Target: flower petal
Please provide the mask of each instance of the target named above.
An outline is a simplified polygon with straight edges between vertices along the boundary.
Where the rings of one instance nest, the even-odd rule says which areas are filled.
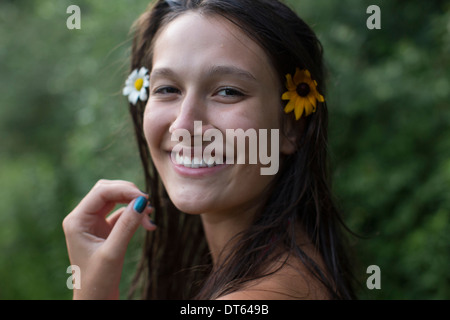
[[[308,99],[305,99],[305,115],[307,116],[311,114],[313,110],[313,106]]]
[[[305,77],[309,78],[310,79],[311,79],[311,75],[308,69],[304,69],[304,73]]]
[[[148,99],[147,90],[143,87],[140,91],[139,95],[139,99],[142,101],[146,101]]]
[[[286,86],[289,91],[294,91],[296,90],[296,86],[293,81],[292,78],[293,77],[289,74],[286,75],[286,79],[287,81]]]
[[[133,90],[133,88],[129,86],[126,86],[124,87],[122,92],[124,96],[126,96],[130,94]]]
[[[296,86],[302,82],[304,82],[304,78],[305,78],[303,70],[301,70],[298,68],[296,68],[296,72],[294,76],[294,79],[293,79]]]
[[[131,74],[130,74],[128,79],[133,79],[133,80],[137,78],[138,76],[138,70],[136,69],[134,70],[133,70]]]
[[[288,91],[284,93],[283,94],[281,99],[284,100],[290,100],[296,96],[298,94],[294,91]]]
[[[138,73],[139,77],[144,78],[148,72],[148,69],[144,67],[141,67]]]
[[[301,117],[303,113],[304,107],[304,99],[300,97],[298,97],[295,109],[295,116],[296,120],[299,120]]]
[[[137,101],[139,97],[139,92],[135,90],[129,94],[128,98],[129,102],[133,104],[134,105],[136,105]]]
[[[133,78],[129,77],[129,79],[128,77],[125,83],[126,86],[134,86],[134,84],[135,80]]]
[[[296,99],[294,98],[295,99],[291,99],[284,109],[285,114],[286,113],[289,113],[293,111],[296,105]]]
[[[313,108],[313,112],[315,112],[316,106],[317,104],[315,96],[313,94],[309,94],[307,97],[310,103],[312,104]]]
[[[317,95],[316,96],[318,101],[321,102],[325,102],[325,100],[323,96],[317,92]]]

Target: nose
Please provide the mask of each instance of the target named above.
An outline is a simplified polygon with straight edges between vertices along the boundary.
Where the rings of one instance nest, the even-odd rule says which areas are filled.
[[[186,94],[179,107],[178,112],[175,119],[169,128],[169,133],[173,134],[172,133],[177,130],[182,129],[186,130],[193,136],[198,135],[202,135],[206,129],[207,125],[207,109],[206,104],[202,98],[198,95],[194,93],[191,94]],[[201,132],[199,131],[198,122],[196,121],[201,121],[202,125]]]

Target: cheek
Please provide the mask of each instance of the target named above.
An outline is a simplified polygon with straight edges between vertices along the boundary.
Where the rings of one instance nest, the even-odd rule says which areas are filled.
[[[281,106],[278,99],[272,95],[264,95],[249,99],[241,108],[231,109],[230,113],[225,112],[220,118],[222,123],[227,124],[224,127],[232,129],[240,128],[244,130],[251,129],[280,129],[280,110]]]
[[[163,141],[164,135],[168,130],[167,123],[163,118],[164,114],[159,113],[152,109],[147,105],[146,109],[144,113],[143,125],[143,129],[150,151],[152,155],[152,158],[156,156],[156,150],[160,149],[162,141]]]
[[[146,140],[149,147],[151,149],[153,145],[152,140],[154,139],[155,135],[154,128],[155,130],[154,122],[151,116],[146,112],[144,114],[143,125],[143,129]]]

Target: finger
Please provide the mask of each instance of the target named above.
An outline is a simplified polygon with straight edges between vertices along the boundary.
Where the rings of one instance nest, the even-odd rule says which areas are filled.
[[[141,223],[144,217],[148,219],[148,215],[146,214],[146,210],[148,201],[145,196],[141,196],[131,202],[120,215],[115,224],[110,234],[104,244],[105,250],[120,258],[124,256],[129,242]]]
[[[153,231],[156,230],[157,226],[154,223],[150,218],[151,217],[147,216],[153,212],[153,208],[152,207],[148,207],[148,215],[142,217],[142,219],[141,223],[144,228],[149,231]]]
[[[141,223],[144,228],[149,231],[153,231],[156,230],[156,226],[153,221],[149,218],[149,215],[154,211],[153,207],[149,206],[147,206],[147,207],[142,214],[142,219]],[[126,207],[122,207],[114,212],[110,215],[108,216],[106,220],[108,224],[112,229],[119,218],[121,214],[125,211]]]
[[[124,207],[120,208],[111,214],[106,218],[107,223],[111,226],[111,229],[115,224],[117,220],[118,220],[120,216],[124,211],[126,208],[127,207]]]
[[[88,214],[105,215],[109,213],[117,203],[128,203],[139,196],[147,196],[132,183],[127,181],[116,180],[112,181],[108,180],[100,180],[91,190],[79,204],[74,211],[75,212]]]

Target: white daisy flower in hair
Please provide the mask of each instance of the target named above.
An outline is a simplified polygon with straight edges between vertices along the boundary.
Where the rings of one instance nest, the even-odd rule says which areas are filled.
[[[142,101],[146,101],[148,98],[148,94],[146,89],[149,87],[149,80],[148,69],[144,67],[139,68],[141,69],[136,69],[130,74],[125,83],[125,87],[123,89],[123,95],[128,97],[128,101],[135,106],[139,98]]]

